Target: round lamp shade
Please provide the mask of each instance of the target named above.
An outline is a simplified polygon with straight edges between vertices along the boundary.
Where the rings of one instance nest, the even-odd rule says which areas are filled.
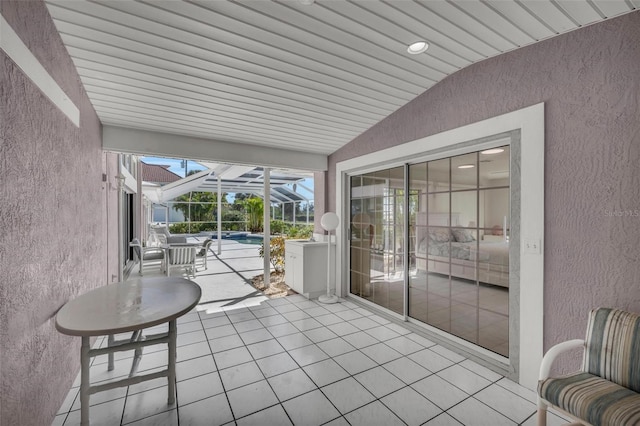
[[[353,226],[358,229],[365,229],[369,226],[371,221],[369,215],[366,213],[357,213],[353,218]]]
[[[321,224],[322,228],[328,231],[332,231],[336,229],[339,223],[339,219],[336,213],[330,212],[326,212],[321,218]]]

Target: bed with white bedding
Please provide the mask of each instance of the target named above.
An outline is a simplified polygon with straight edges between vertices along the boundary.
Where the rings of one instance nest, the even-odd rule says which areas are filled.
[[[477,241],[469,230],[461,229],[436,228],[429,230],[427,235],[419,239],[416,249],[416,266],[419,270],[444,274],[475,281],[505,287],[509,287],[509,243],[503,240],[497,241]]]

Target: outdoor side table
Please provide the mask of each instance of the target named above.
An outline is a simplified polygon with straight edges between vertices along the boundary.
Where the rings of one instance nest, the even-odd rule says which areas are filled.
[[[163,278],[140,278],[129,281],[107,285],[88,292],[66,303],[58,312],[56,318],[56,327],[59,332],[69,335],[82,337],[81,354],[81,383],[80,387],[81,421],[82,426],[89,424],[89,396],[94,393],[164,377],[168,378],[168,404],[175,404],[176,319],[190,311],[199,302],[201,295],[201,288],[194,282],[178,277],[165,277]],[[139,355],[142,347],[168,343],[168,358],[166,370],[144,375],[135,375],[137,363],[136,358],[129,378],[112,381],[102,385],[90,386],[89,379],[89,362],[91,357],[106,354],[112,357],[114,352],[133,350]],[[114,342],[110,338],[108,347],[97,349],[90,349],[90,337],[95,336],[111,335],[128,332],[135,332],[167,322],[169,326],[169,331],[140,339],[125,340]]]

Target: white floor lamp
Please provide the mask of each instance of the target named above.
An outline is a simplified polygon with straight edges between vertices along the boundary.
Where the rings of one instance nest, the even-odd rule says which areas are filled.
[[[321,218],[321,227],[328,232],[327,239],[328,252],[327,253],[327,294],[319,297],[318,301],[326,304],[330,304],[338,302],[338,296],[331,294],[330,286],[331,280],[331,232],[337,228],[339,223],[339,219],[335,212],[326,212]]]

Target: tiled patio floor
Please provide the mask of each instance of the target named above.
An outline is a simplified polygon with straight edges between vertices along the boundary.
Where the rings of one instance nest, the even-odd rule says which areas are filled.
[[[177,381],[176,405],[167,405],[167,379],[161,379],[91,395],[91,425],[97,425],[310,425],[517,425],[535,425],[535,394],[511,381],[426,339],[352,302],[344,300],[334,305],[323,305],[299,295],[268,300],[243,281],[262,272],[256,246],[230,244],[220,257],[209,257],[209,271],[201,271],[195,279],[203,288],[203,305],[178,320]],[[132,352],[117,355],[114,372],[106,372],[106,356],[95,358],[91,368],[92,384],[128,374]],[[54,425],[78,425],[80,417],[77,379],[56,416]],[[166,366],[167,351],[148,347],[138,370],[149,372]],[[563,424],[561,418],[549,414],[549,425]],[[106,338],[99,338],[95,345],[106,345]]]

